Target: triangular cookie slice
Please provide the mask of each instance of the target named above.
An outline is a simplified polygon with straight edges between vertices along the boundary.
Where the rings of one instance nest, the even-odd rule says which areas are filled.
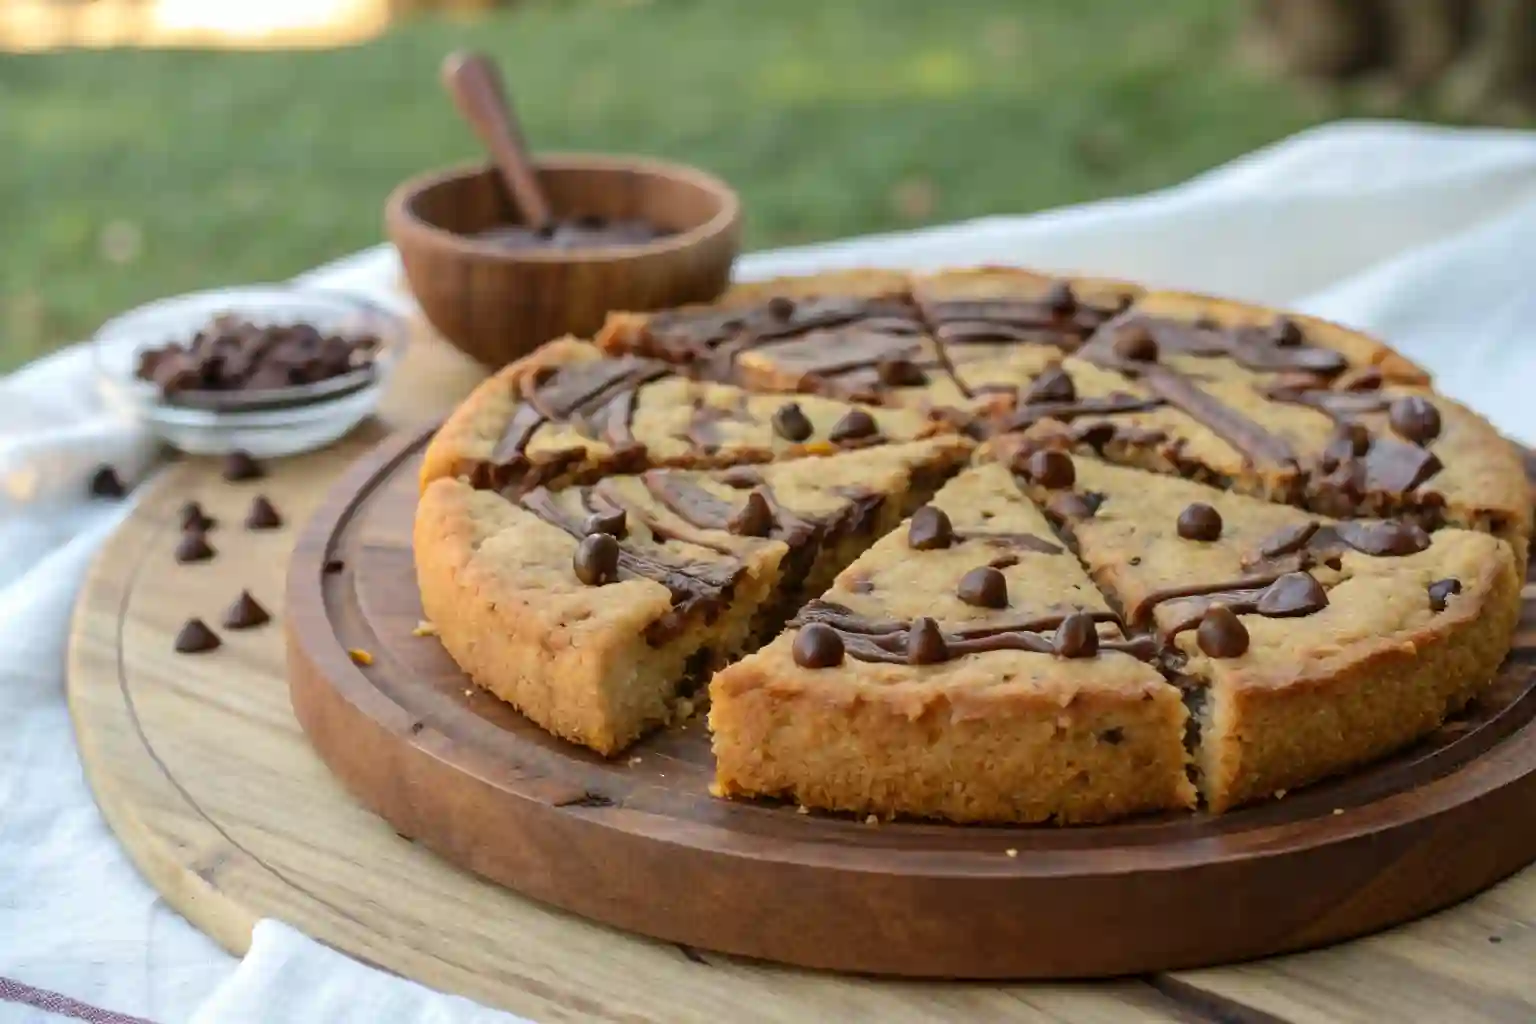
[[[513,499],[448,476],[431,481],[423,492],[415,521],[414,550],[423,607],[445,648],[476,683],[514,705],[546,730],[606,754],[614,754],[669,716],[678,697],[688,695],[717,666],[773,633],[803,597],[808,580],[826,580],[939,485],[968,454],[969,442],[954,437],[874,448],[821,459],[713,472],[661,470],[553,491],[539,486]]]
[[[687,379],[664,361],[633,356],[609,358],[593,345],[568,338],[549,343],[483,382],[449,417],[426,450],[421,479],[423,486],[440,477],[464,477],[476,486],[517,491],[591,481],[612,472],[633,472],[654,467],[703,468],[835,452],[921,438],[941,429],[921,413],[899,409],[880,409],[812,396],[755,395],[732,385]]]
[[[1482,419],[1458,403],[1429,391],[1421,370],[1374,339],[1324,321],[1279,315],[1257,307],[1181,294],[1151,293],[1097,331],[1083,347],[1037,381],[1000,425],[1004,431],[1023,432],[1041,445],[1056,445],[1099,454],[1111,461],[1193,479],[1331,515],[1407,516],[1429,529],[1445,523],[1490,531],[1524,552],[1531,530],[1530,504],[1520,456]]]
[[[710,687],[718,793],[783,798],[811,807],[887,816],[902,814],[963,821],[1086,822],[1193,804],[1182,737],[1187,717],[1179,692],[1149,662],[1151,645],[1127,641],[1100,593],[1001,465],[974,466],[947,484],[931,503],[855,561],[766,648],[716,673]]]
[[[1291,789],[1382,756],[1433,730],[1490,682],[1509,647],[1519,609],[1521,575],[1509,544],[1483,533],[1449,528],[1429,534],[1413,523],[1387,520],[1337,521],[1173,478],[1048,451],[1013,462],[1021,480],[1066,537],[1132,630],[1150,630],[1165,648],[1165,665],[1185,687],[1198,714],[1200,788],[1215,812]]]

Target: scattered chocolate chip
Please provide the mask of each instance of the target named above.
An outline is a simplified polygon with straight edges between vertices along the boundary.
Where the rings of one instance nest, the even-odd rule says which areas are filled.
[[[1304,548],[1320,527],[1317,521],[1308,522],[1281,528],[1266,538],[1260,545],[1260,555],[1264,558],[1275,558],[1296,552]]]
[[[843,661],[845,650],[843,640],[834,628],[822,623],[810,623],[800,629],[792,645],[792,656],[797,665],[809,669],[823,669],[837,666]]]
[[[1442,462],[1435,453],[1417,445],[1388,439],[1382,439],[1373,444],[1365,460],[1365,469],[1373,489],[1396,493],[1408,493],[1427,481],[1443,468]]]
[[[1095,656],[1098,650],[1099,640],[1096,623],[1091,615],[1083,612],[1076,612],[1066,616],[1056,629],[1053,639],[1053,645],[1056,655],[1065,658],[1085,658]]]
[[[578,545],[573,557],[573,569],[578,579],[588,586],[602,586],[616,580],[620,550],[617,540],[609,534],[593,534],[584,538]]]
[[[1399,521],[1386,521],[1368,522],[1346,521],[1337,524],[1334,529],[1340,539],[1353,548],[1366,554],[1376,556],[1405,556],[1425,550],[1430,544],[1430,536],[1417,524]]]
[[[861,409],[852,409],[834,424],[828,438],[834,443],[867,438],[874,436],[878,433],[878,427],[873,417],[867,412]]]
[[[119,499],[126,495],[127,489],[113,466],[103,465],[95,470],[89,482],[89,493],[94,498]]]
[[[1270,336],[1275,345],[1282,347],[1294,347],[1302,344],[1304,337],[1300,326],[1293,320],[1287,317],[1281,316],[1276,319],[1271,327]]]
[[[1368,430],[1363,424],[1356,422],[1345,422],[1336,426],[1324,448],[1322,460],[1324,472],[1332,472],[1340,465],[1365,454],[1370,447],[1370,435]]]
[[[1024,404],[1069,403],[1076,401],[1076,392],[1074,383],[1066,371],[1058,366],[1053,366],[1042,372],[1031,384],[1023,399]]]
[[[1279,618],[1308,615],[1327,607],[1329,602],[1325,590],[1313,577],[1304,572],[1293,572],[1282,576],[1271,584],[1259,597],[1256,603],[1256,610],[1262,615]]]
[[[273,504],[263,495],[258,495],[253,499],[245,520],[245,527],[249,530],[268,530],[281,528],[283,521],[280,514]]]
[[[1122,359],[1134,362],[1155,362],[1159,355],[1159,347],[1149,327],[1141,323],[1132,323],[1122,327],[1117,331],[1113,346],[1114,353]]]
[[[204,532],[197,530],[189,530],[182,535],[175,550],[175,558],[178,563],[184,564],[205,561],[214,557],[215,551],[209,543]]]
[[[953,542],[954,536],[951,520],[943,510],[931,505],[925,505],[915,511],[909,523],[908,546],[915,550],[927,550],[949,548]]]
[[[207,652],[218,648],[221,644],[220,639],[207,625],[197,618],[190,618],[180,629],[174,640],[174,649],[177,653],[190,654]]]
[[[334,574],[339,573],[345,569],[345,563],[340,559],[328,559],[323,565],[322,570],[324,574]]]
[[[1226,605],[1218,603],[1212,605],[1205,613],[1197,629],[1196,640],[1200,650],[1210,657],[1223,659],[1240,657],[1248,650],[1250,639],[1249,633],[1236,614]]]
[[[763,479],[760,473],[756,468],[749,466],[741,466],[727,469],[720,472],[717,478],[723,483],[735,489],[747,490],[763,484]]]
[[[270,621],[270,615],[251,595],[248,591],[242,590],[235,602],[225,611],[222,621],[224,627],[234,630],[240,630],[257,627]]]
[[[787,402],[779,407],[772,415],[772,424],[775,431],[781,438],[793,442],[803,442],[813,434],[813,426],[797,402]]]
[[[989,561],[988,565],[996,569],[1005,569],[1019,564],[1020,559],[1017,555],[1009,553],[1000,555]]]
[[[179,514],[179,521],[182,531],[205,531],[215,526],[217,522],[211,517],[207,516],[198,502],[194,501],[187,501],[181,508]]]
[[[783,321],[790,319],[795,313],[795,301],[786,296],[773,296],[766,302],[766,309],[769,316],[776,320]]]
[[[1066,316],[1071,314],[1076,310],[1078,303],[1077,299],[1069,283],[1063,280],[1057,280],[1050,285],[1042,297],[1043,304],[1053,313],[1059,316]]]
[[[1449,596],[1459,594],[1462,590],[1462,583],[1456,578],[1446,578],[1430,583],[1428,587],[1428,596],[1431,609],[1437,612],[1445,610]]]
[[[1134,556],[1129,560],[1129,564],[1134,567],[1135,566],[1139,566],[1142,564],[1142,560],[1141,556]]]
[[[1047,513],[1060,522],[1077,521],[1093,518],[1103,503],[1104,496],[1096,492],[1079,494],[1073,491],[1052,496],[1046,504],[1045,508]]]
[[[627,536],[627,512],[621,508],[605,512],[596,512],[587,517],[582,526],[584,535],[606,534],[620,540]]]
[[[1102,731],[1098,735],[1098,739],[1102,742],[1112,746],[1116,746],[1123,743],[1125,736],[1123,727],[1115,726]]]
[[[1441,417],[1436,407],[1427,399],[1420,396],[1410,396],[1394,400],[1389,407],[1389,421],[1394,431],[1406,440],[1422,447],[1441,433]]]
[[[1008,607],[1008,593],[1006,579],[998,569],[989,565],[972,569],[961,578],[957,587],[957,595],[963,602],[976,607],[999,609]]]
[[[235,482],[258,479],[264,476],[265,472],[260,463],[246,451],[238,449],[229,453],[225,458],[222,475],[226,481]]]
[[[876,364],[877,377],[882,384],[892,387],[920,386],[926,384],[928,379],[926,373],[908,358],[883,359]]]
[[[729,517],[726,527],[731,533],[742,536],[767,537],[774,526],[774,518],[770,505],[761,491],[755,490],[749,493],[743,506]]]
[[[947,660],[948,654],[947,643],[935,620],[929,617],[919,617],[913,621],[908,633],[907,642],[907,659],[909,664],[916,665],[934,664]]]
[[[1076,482],[1075,467],[1071,457],[1064,452],[1052,449],[1045,449],[1032,453],[1026,461],[1024,467],[1025,475],[1033,482],[1048,489],[1057,490],[1069,488]]]
[[[1221,536],[1223,525],[1222,518],[1217,510],[1208,504],[1196,502],[1188,505],[1180,513],[1177,520],[1177,532],[1180,537],[1187,540],[1208,542],[1217,540]]]

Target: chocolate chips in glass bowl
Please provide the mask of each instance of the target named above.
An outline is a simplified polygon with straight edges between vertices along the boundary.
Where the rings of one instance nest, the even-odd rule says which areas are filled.
[[[228,313],[216,316],[186,343],[175,342],[139,351],[134,376],[157,387],[164,402],[202,406],[249,405],[249,399],[276,398],[292,389],[333,381],[342,386],[324,389],[327,396],[345,392],[344,377],[363,387],[371,380],[374,362],[382,343],[376,335],[324,333],[308,323],[262,324]]]

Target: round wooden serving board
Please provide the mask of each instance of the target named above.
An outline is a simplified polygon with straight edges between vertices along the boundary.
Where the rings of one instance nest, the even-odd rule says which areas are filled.
[[[85,769],[104,814],[143,874],[189,919],[233,952],[244,952],[257,919],[274,916],[347,953],[428,984],[538,1019],[638,1021],[973,1018],[1022,1020],[1311,1022],[1386,1019],[1529,1020],[1536,1011],[1536,872],[1527,871],[1451,910],[1354,942],[1284,958],[1084,984],[902,982],[779,967],[698,948],[860,971],[986,977],[1100,974],[1229,961],[1363,933],[1453,902],[1510,873],[1536,854],[1536,694],[1527,693],[1536,622],[1530,601],[1518,648],[1490,701],[1419,748],[1360,775],[1213,821],[1195,816],[1089,829],[997,829],[858,822],[709,798],[707,740],[699,723],[647,740],[628,757],[609,763],[551,740],[493,699],[469,688],[432,638],[412,635],[418,615],[408,541],[419,430],[370,450],[377,428],[322,453],[275,463],[265,481],[225,484],[213,464],[189,459],[160,476],[98,558],[76,606],[69,651],[69,700]],[[408,382],[431,401],[392,403],[394,423],[438,412],[474,382],[475,370],[423,345]],[[191,497],[220,519],[211,563],[174,564],[177,507]],[[220,612],[245,587],[279,618],[249,633],[219,629]],[[225,646],[197,657],[172,653],[174,631],[192,614],[220,630]],[[273,533],[244,532],[239,521],[255,492],[272,497],[289,524]],[[391,825],[352,800],[312,750],[289,705],[289,667],[295,701],[335,771]],[[540,903],[453,866],[450,859],[537,897]],[[368,649],[373,665],[354,666],[345,648]],[[555,907],[632,929],[614,930]],[[287,666],[281,621],[294,641]]]

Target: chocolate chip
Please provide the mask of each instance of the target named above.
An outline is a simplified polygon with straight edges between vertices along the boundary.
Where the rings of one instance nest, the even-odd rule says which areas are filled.
[[[258,495],[253,499],[245,520],[245,527],[250,530],[267,530],[280,528],[283,521],[278,511],[272,503],[263,495]]]
[[[771,318],[781,321],[789,320],[794,314],[796,306],[794,301],[786,296],[773,296],[766,302],[766,311]]]
[[[1048,489],[1056,490],[1070,488],[1075,482],[1076,477],[1074,464],[1070,456],[1063,452],[1052,449],[1044,449],[1033,453],[1027,460],[1024,467],[1026,476],[1035,483]]]
[[[1053,313],[1059,316],[1066,316],[1072,314],[1076,309],[1078,304],[1077,299],[1068,281],[1059,280],[1053,282],[1047,289],[1042,298],[1043,304]]]
[[[1096,623],[1091,615],[1083,612],[1076,612],[1066,616],[1056,629],[1053,639],[1054,651],[1058,656],[1071,659],[1092,657],[1097,654],[1099,642]]]
[[[238,449],[229,453],[225,458],[223,468],[223,477],[226,481],[235,482],[257,479],[263,477],[265,473],[259,462],[246,451]]]
[[[1406,440],[1421,446],[1436,438],[1441,433],[1441,417],[1436,407],[1428,400],[1419,396],[1410,396],[1394,400],[1389,407],[1389,421],[1394,431]]]
[[[573,569],[578,579],[588,586],[602,586],[616,580],[620,550],[617,540],[609,534],[593,534],[584,538],[578,545],[573,557]]]
[[[1017,555],[1009,553],[1000,555],[989,561],[988,565],[996,569],[1003,569],[1018,565],[1020,560]]]
[[[1431,609],[1436,612],[1443,611],[1450,596],[1461,593],[1463,584],[1456,578],[1446,578],[1430,583],[1428,587],[1428,598]]]
[[[1208,504],[1196,502],[1188,505],[1180,513],[1177,520],[1177,532],[1180,537],[1187,540],[1208,542],[1217,540],[1221,534],[1223,526],[1222,518],[1217,510]]]
[[[126,495],[127,490],[114,468],[109,465],[103,465],[94,471],[89,483],[89,493],[94,498],[120,499]]]
[[[823,669],[837,666],[844,660],[845,648],[841,637],[835,629],[823,623],[810,623],[800,629],[792,645],[792,656],[798,666],[809,669]]]
[[[1210,657],[1222,659],[1241,657],[1248,650],[1250,639],[1248,631],[1234,612],[1224,604],[1217,603],[1211,606],[1205,613],[1197,629],[1196,640],[1200,650]]]
[[[813,425],[796,402],[787,402],[779,407],[772,415],[772,424],[775,431],[781,438],[793,442],[803,442],[813,434]]]
[[[184,564],[205,561],[214,557],[215,551],[208,542],[205,534],[200,530],[189,530],[182,535],[175,550],[175,558],[178,563]]]
[[[627,536],[627,514],[624,509],[619,508],[606,512],[596,512],[587,517],[582,526],[584,535],[606,534],[620,540]]]
[[[1102,731],[1098,735],[1098,739],[1107,745],[1116,746],[1120,745],[1124,740],[1125,736],[1124,729],[1118,726],[1114,726]]]
[[[1312,614],[1328,606],[1327,594],[1321,585],[1311,576],[1304,572],[1293,572],[1282,576],[1271,584],[1257,599],[1256,608],[1259,613],[1268,617],[1284,618]]]
[[[1264,558],[1275,558],[1301,550],[1319,529],[1319,525],[1315,520],[1282,528],[1269,536],[1260,544],[1260,555]]]
[[[949,548],[953,542],[954,536],[951,520],[943,510],[931,505],[926,505],[916,510],[912,516],[909,524],[908,545],[915,550],[928,550]]]
[[[906,654],[908,663],[914,665],[934,664],[947,660],[949,655],[946,641],[935,620],[929,617],[920,617],[913,621],[908,633]]]
[[[731,533],[742,536],[767,537],[775,524],[772,510],[763,493],[757,489],[748,494],[745,504],[728,518],[727,528]]]
[[[879,360],[876,367],[877,377],[882,384],[892,387],[920,386],[926,384],[928,379],[924,371],[909,359],[901,358]]]
[[[201,653],[213,650],[222,645],[217,635],[198,618],[190,618],[183,626],[176,635],[174,642],[174,650],[178,653],[188,654]]]
[[[852,409],[834,424],[828,438],[834,443],[869,438],[877,435],[878,427],[873,417],[867,412],[861,409]]]
[[[1077,399],[1075,386],[1070,376],[1060,366],[1054,366],[1047,369],[1037,376],[1022,400],[1026,404],[1059,403],[1071,403]]]
[[[329,559],[324,562],[322,570],[325,575],[341,573],[345,567],[344,561],[340,559]]]
[[[1365,454],[1370,447],[1370,435],[1368,430],[1363,424],[1356,422],[1345,422],[1336,426],[1324,448],[1321,467],[1327,472],[1331,472],[1340,465]]]
[[[1365,367],[1349,374],[1338,381],[1337,387],[1342,390],[1353,392],[1367,392],[1379,390],[1385,381],[1380,370],[1375,367]]]
[[[257,627],[270,621],[270,615],[248,592],[243,589],[237,599],[224,613],[222,623],[227,629],[240,630]]]
[[[1373,444],[1365,460],[1365,471],[1373,489],[1396,493],[1407,493],[1425,483],[1444,467],[1435,453],[1417,445],[1384,438]]]
[[[179,527],[184,531],[194,530],[204,531],[215,526],[217,521],[206,515],[199,503],[195,501],[189,501],[183,504],[178,514]]]
[[[756,468],[749,466],[741,466],[727,469],[720,472],[717,477],[721,482],[735,489],[748,489],[763,484],[763,479],[760,472]]]
[[[1000,609],[1008,606],[1008,593],[1006,579],[998,569],[989,565],[972,569],[961,578],[957,587],[957,596],[965,603],[978,607]]]
[[[1104,501],[1104,496],[1096,492],[1081,494],[1069,492],[1052,496],[1046,504],[1046,512],[1057,520],[1062,522],[1086,520],[1094,517]]]
[[[1295,347],[1303,343],[1304,336],[1300,326],[1293,320],[1287,317],[1281,316],[1274,321],[1270,331],[1270,336],[1275,345],[1279,347]]]
[[[1140,323],[1132,323],[1118,329],[1113,344],[1113,352],[1122,359],[1134,362],[1155,362],[1159,355],[1159,347],[1149,327]]]
[[[1334,529],[1340,539],[1353,548],[1366,554],[1376,556],[1405,556],[1425,550],[1430,544],[1430,537],[1422,528],[1413,523],[1398,521],[1361,522],[1346,521],[1336,525]]]

